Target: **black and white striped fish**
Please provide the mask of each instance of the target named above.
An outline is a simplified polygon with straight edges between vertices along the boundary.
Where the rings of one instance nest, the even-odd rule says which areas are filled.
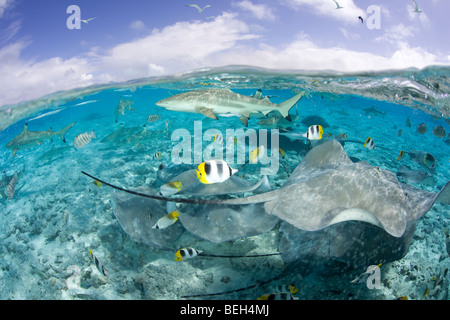
[[[310,140],[318,140],[322,139],[323,131],[324,133],[322,126],[320,125],[314,125],[310,126],[305,134],[303,134],[304,137]]]
[[[6,195],[8,199],[10,199],[14,196],[15,190],[16,185],[18,180],[18,176],[16,172],[15,172],[8,184],[6,190]]]
[[[95,131],[93,130],[89,133],[90,132],[86,132],[82,133],[75,137],[74,142],[73,144],[76,149],[79,149],[85,146],[91,142],[92,138],[96,138]]]
[[[225,161],[221,160],[211,160],[200,164],[198,167],[197,174],[198,179],[203,183],[206,184],[218,183],[223,182],[230,178],[230,177],[239,170],[230,167]]]
[[[202,250],[198,250],[194,248],[188,247],[190,248],[183,248],[179,250],[175,253],[175,261],[182,261],[184,260],[193,258],[197,256],[203,252]]]
[[[89,250],[89,253],[91,256],[95,265],[100,273],[104,276],[108,278],[110,278],[108,271],[99,260],[92,252],[90,248]]]

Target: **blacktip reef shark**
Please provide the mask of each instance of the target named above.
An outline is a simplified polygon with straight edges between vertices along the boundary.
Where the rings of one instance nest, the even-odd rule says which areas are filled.
[[[248,96],[235,93],[228,89],[205,89],[186,92],[174,95],[168,98],[156,102],[156,105],[164,108],[168,110],[195,113],[200,113],[210,118],[217,120],[217,115],[226,117],[233,116],[239,117],[242,122],[246,127],[251,113],[262,113],[266,115],[270,112],[275,110],[280,112],[283,117],[290,121],[289,111],[301,98],[306,92],[301,92],[289,99],[279,104],[272,103],[268,98],[259,99],[252,96]]]
[[[28,131],[28,124],[26,123],[21,133],[11,140],[5,147],[7,149],[13,150],[12,156],[14,157],[18,150],[23,149],[27,149],[32,147],[36,145],[40,145],[42,143],[46,140],[54,138],[55,136],[60,138],[64,142],[66,142],[65,138],[65,134],[76,124],[73,121],[72,123],[60,130],[55,132],[51,128],[46,131]]]

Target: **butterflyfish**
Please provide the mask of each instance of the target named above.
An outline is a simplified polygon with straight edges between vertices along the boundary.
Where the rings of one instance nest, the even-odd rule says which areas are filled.
[[[375,145],[374,142],[371,137],[368,137],[365,142],[363,146],[369,150],[374,149]]]
[[[194,248],[189,247],[187,248],[183,248],[179,250],[175,253],[175,261],[182,261],[184,260],[193,258],[197,256],[203,252],[202,250],[198,250]]]
[[[182,182],[180,181],[174,181],[165,184],[160,187],[160,191],[161,195],[166,196],[172,195],[177,193],[181,190],[182,186]]]
[[[322,136],[324,132],[322,126],[320,125],[313,125],[311,126],[310,126],[305,134],[303,134],[303,137],[307,138],[309,140],[318,140],[322,139]]]
[[[170,226],[175,223],[178,219],[179,215],[179,211],[176,210],[160,218],[157,222],[152,228],[155,229],[164,229]]]
[[[223,182],[230,178],[230,177],[239,170],[230,167],[225,161],[221,160],[211,160],[202,163],[198,166],[197,173],[197,177],[199,181],[205,184],[210,184]]]

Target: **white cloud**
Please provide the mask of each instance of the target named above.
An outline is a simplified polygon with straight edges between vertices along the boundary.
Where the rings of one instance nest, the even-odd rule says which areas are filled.
[[[278,69],[303,70],[330,70],[354,72],[375,70],[398,69],[413,67],[422,68],[429,65],[450,63],[447,52],[444,57],[428,52],[422,48],[409,46],[406,40],[412,36],[412,30],[400,24],[392,28],[401,39],[394,54],[386,57],[367,52],[358,52],[343,48],[318,46],[307,34],[300,33],[290,42],[278,47],[266,44],[263,38],[252,32],[250,26],[238,19],[237,14],[225,13],[210,21],[179,22],[161,29],[155,29],[144,37],[118,45],[106,51],[99,48],[93,48],[85,55],[65,60],[57,57],[41,61],[21,59],[20,54],[31,43],[17,42],[0,49],[0,104],[10,104],[41,97],[52,92],[112,81],[124,81],[144,77],[175,74],[201,68],[240,64]]]
[[[395,44],[406,41],[409,38],[413,37],[416,32],[417,32],[417,28],[414,26],[406,26],[402,23],[395,25],[385,29],[385,32],[382,36],[375,38],[375,41],[385,41],[389,43]]]
[[[428,17],[425,12],[419,12],[421,13],[414,12],[414,6],[412,5],[408,5],[407,4],[406,9],[408,13],[408,17],[410,21],[419,21],[421,22],[423,26],[428,27],[430,26],[430,21]],[[421,10],[420,6],[419,9],[420,10]]]
[[[244,11],[248,11],[249,12],[258,19],[262,20],[273,21],[277,18],[276,17],[271,8],[264,4],[254,4],[250,1],[248,0],[244,0],[237,3],[233,2],[233,6],[237,7]]]
[[[1,19],[5,11],[14,1],[15,0],[0,0],[0,17]]]
[[[67,60],[63,60],[57,57],[42,61],[37,62],[31,60],[25,61],[20,58],[20,53],[30,43],[21,42],[17,42],[0,49],[0,81],[0,101],[4,104],[10,104],[25,100],[36,98],[52,92],[74,88],[89,85],[93,83],[93,75],[90,73],[92,69],[85,59],[75,57]]]
[[[353,0],[336,0],[343,9],[336,9],[336,4],[331,0],[282,0],[285,4],[290,6],[296,10],[309,10],[317,14],[331,17],[338,20],[342,21],[346,23],[351,23],[356,24],[359,22],[357,18],[359,16],[365,17],[366,13],[365,10],[361,9],[355,4]]]
[[[238,41],[253,39],[257,38],[257,35],[249,33],[249,28],[245,23],[238,20],[234,14],[225,13],[211,21],[178,22],[161,30],[155,29],[146,37],[130,42],[119,45],[110,50],[106,54],[99,57],[103,65],[102,69],[107,70],[114,79],[124,80],[133,77],[147,77],[155,74],[155,70],[165,74],[180,72],[180,70],[186,71],[190,68],[199,68],[207,65],[210,57],[217,53],[234,47]]]
[[[131,22],[129,26],[132,30],[142,31],[146,29],[145,23],[140,20],[136,20],[132,22]]]

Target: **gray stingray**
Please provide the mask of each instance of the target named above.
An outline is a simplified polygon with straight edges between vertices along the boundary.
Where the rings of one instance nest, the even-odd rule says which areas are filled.
[[[265,193],[243,198],[221,200],[170,198],[143,194],[112,185],[84,172],[84,174],[114,188],[141,196],[154,198],[162,200],[195,204],[240,205],[264,203],[265,212],[275,216],[301,230],[314,231],[320,230],[337,223],[352,220],[363,221],[378,226],[394,237],[401,237],[405,232],[408,222],[417,220],[427,213],[432,206],[438,199],[445,204],[450,204],[450,190],[448,182],[439,193],[427,192],[399,182],[395,173],[372,166],[364,161],[353,163],[344,150],[341,144],[335,140],[331,140],[312,149],[294,171],[282,188]]]
[[[265,213],[263,202],[244,206],[230,206],[202,205],[182,204],[179,208],[180,213],[179,218],[181,223],[187,231],[198,236],[203,239],[216,243],[262,234],[267,232],[274,228],[279,221],[278,217]]]
[[[180,223],[176,223],[165,229],[154,229],[152,228],[158,220],[166,214],[166,202],[132,195],[126,193],[114,192],[111,193],[114,209],[114,214],[125,232],[135,241],[144,243],[151,246],[157,245],[161,247],[168,246],[180,236],[183,231],[183,228]],[[137,190],[152,194],[153,190],[147,187],[141,187]]]
[[[404,179],[406,182],[411,183],[419,183],[432,184],[433,182],[433,175],[429,172],[428,172],[421,170],[416,170],[412,169],[405,165],[401,165],[403,166],[400,166],[397,173],[397,177]]]
[[[170,179],[170,182],[179,181],[182,183],[182,189],[176,194],[205,195],[220,195],[233,193],[256,192],[265,192],[271,189],[267,176],[264,176],[258,183],[254,184],[235,175],[232,176],[222,183],[210,184],[202,184],[197,177],[196,169],[192,169],[183,172]]]

